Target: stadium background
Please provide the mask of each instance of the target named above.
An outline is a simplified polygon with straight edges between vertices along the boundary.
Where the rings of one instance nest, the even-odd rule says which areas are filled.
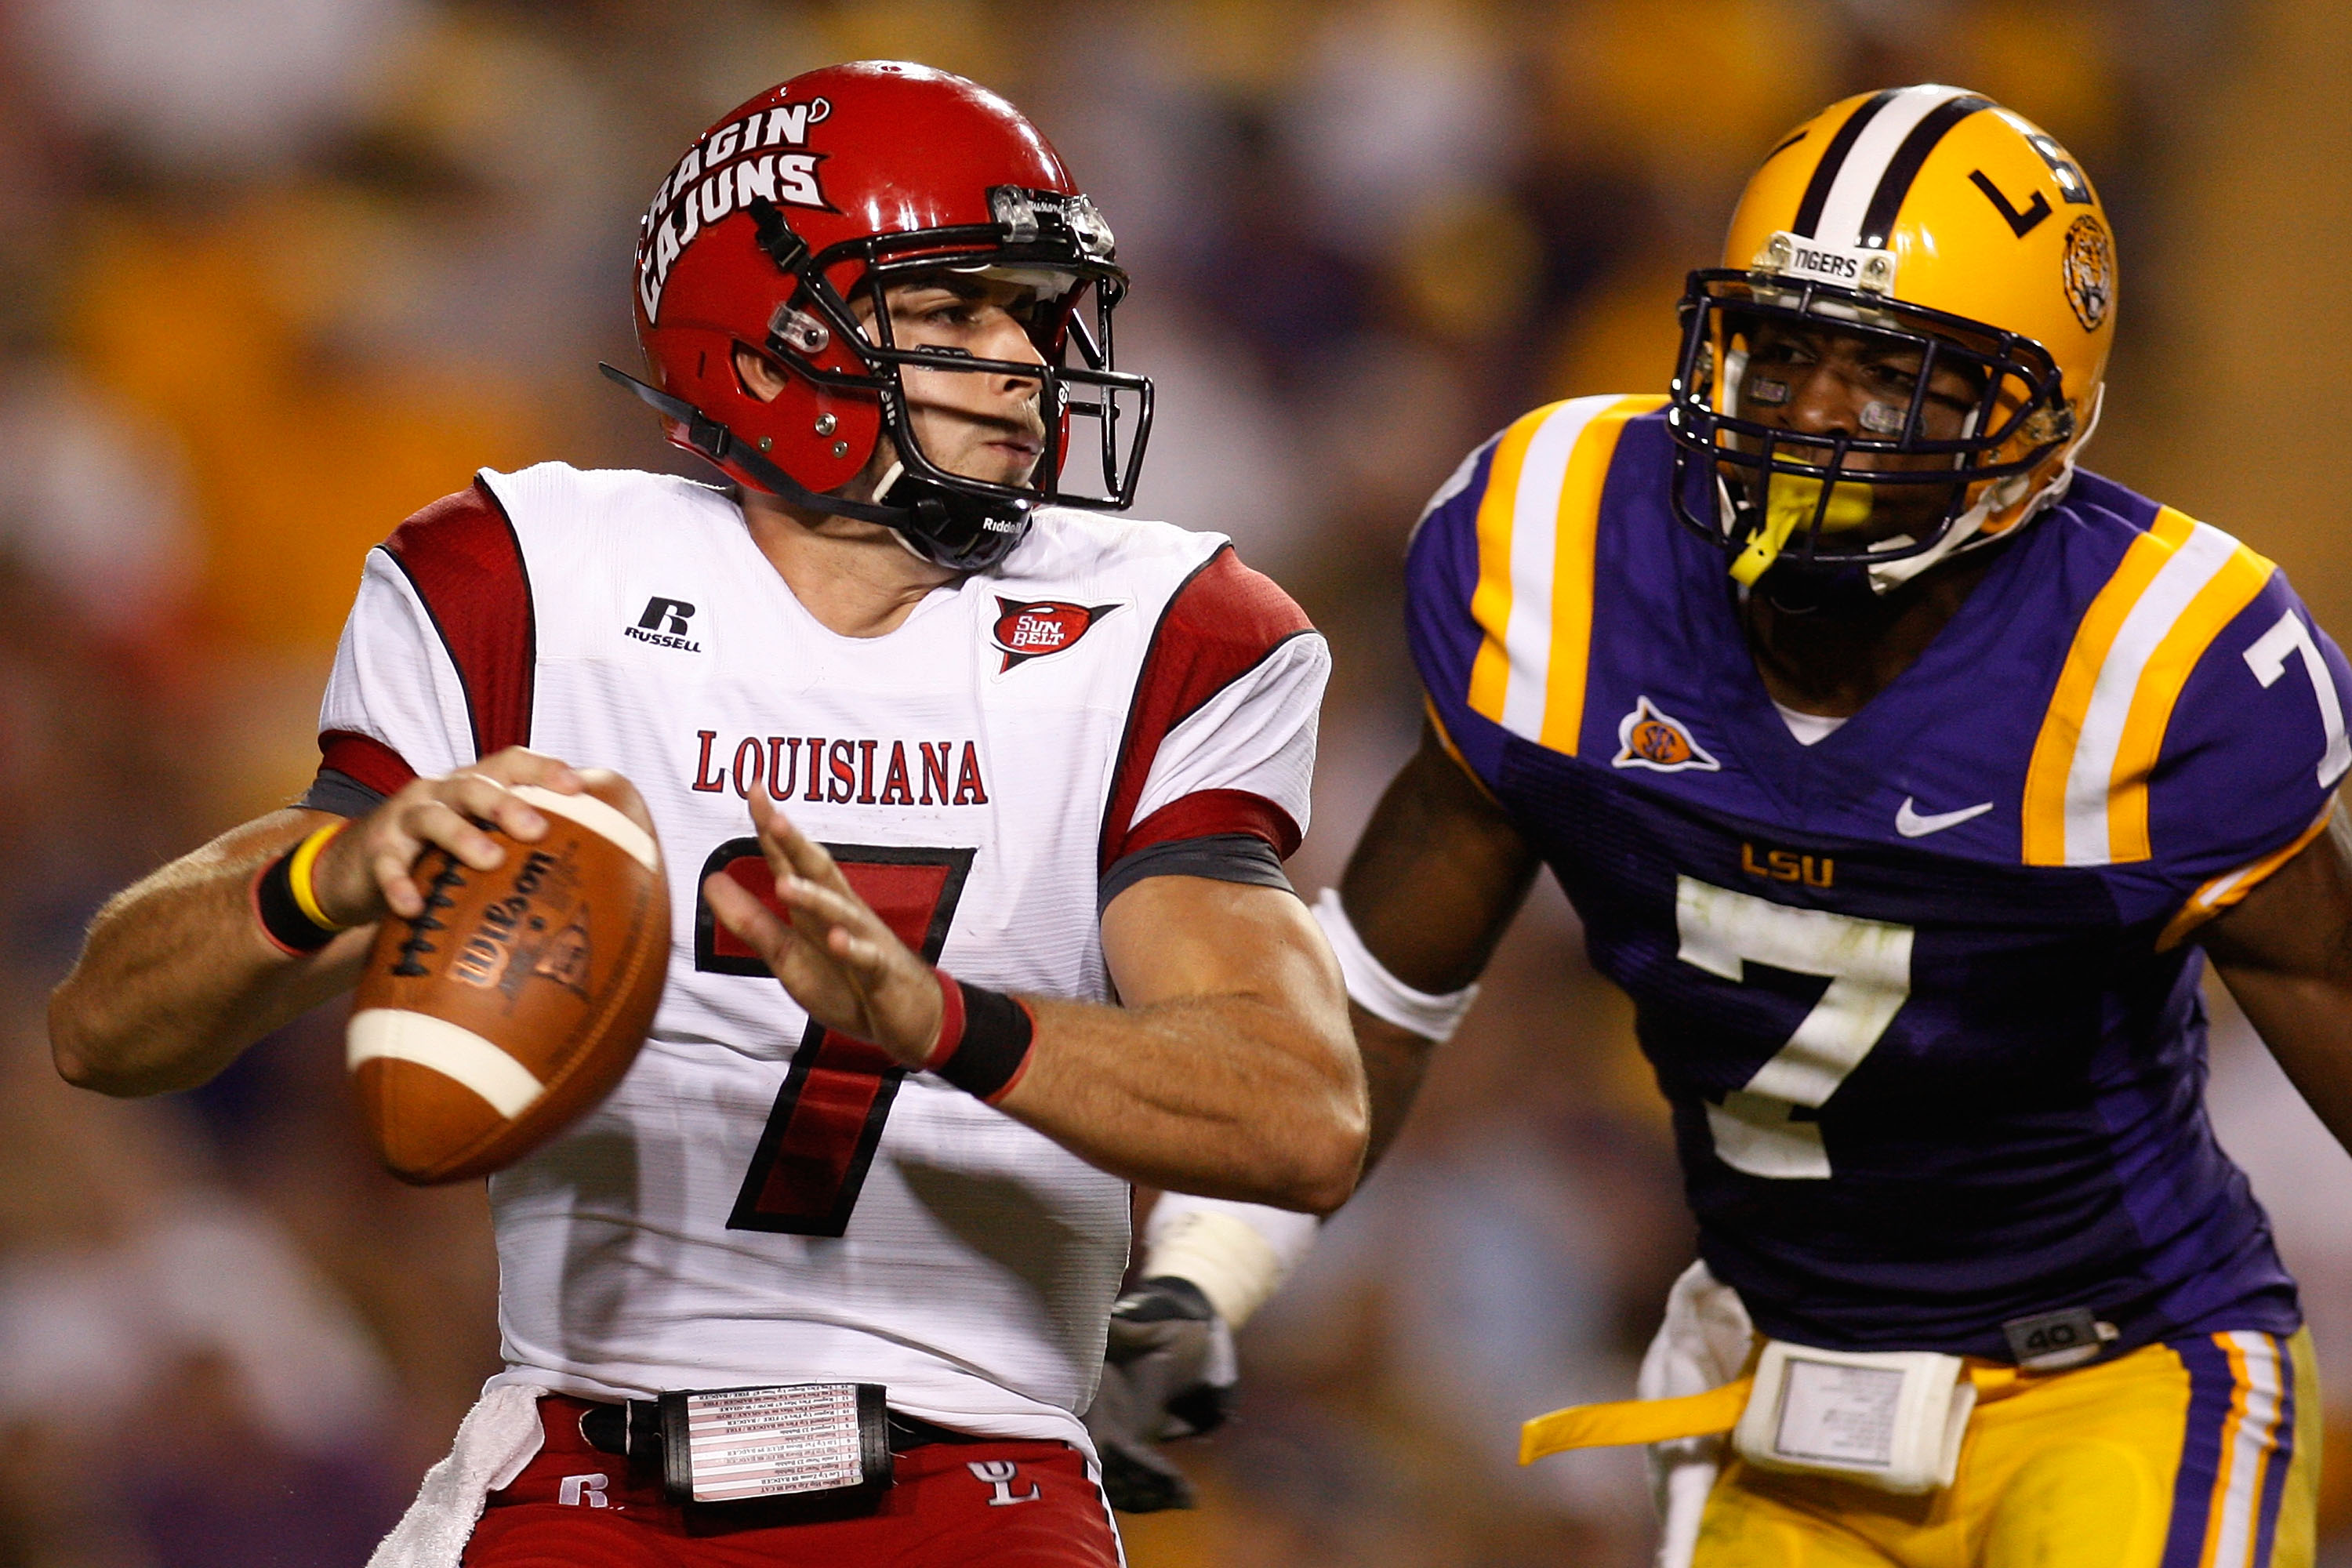
[[[1314,832],[1293,870],[1309,890],[1328,881],[1416,722],[1398,614],[1400,548],[1421,501],[1469,445],[1541,399],[1663,384],[1681,272],[1711,258],[1739,179],[1786,127],[1844,91],[1925,79],[1966,82],[2041,121],[2093,171],[2119,229],[2124,329],[2095,465],[2236,531],[2286,565],[2325,625],[2352,633],[2339,439],[2352,233],[2352,10],[2328,0],[1999,0],[1189,1],[1151,6],[939,0],[789,5],[744,0],[18,0],[0,11],[0,1568],[223,1568],[359,1564],[493,1363],[492,1276],[480,1190],[412,1193],[373,1171],[349,1126],[333,1017],[290,1027],[204,1091],[128,1106],[67,1090],[47,1068],[41,1004],[105,892],[304,784],[316,696],[365,547],[482,464],[671,465],[646,416],[593,374],[597,357],[630,365],[625,268],[642,202],[691,132],[760,85],[841,57],[913,57],[971,74],[1026,105],[1110,216],[1138,283],[1120,347],[1163,388],[1142,510],[1231,533],[1328,629],[1338,651]],[[1620,1394],[1689,1242],[1659,1110],[1618,999],[1584,969],[1570,917],[1548,888],[1507,948],[1402,1145],[1288,1291],[1244,1334],[1245,1418],[1191,1457],[1206,1507],[1134,1525],[1138,1565],[1636,1563],[1651,1528],[1633,1455],[1510,1467],[1515,1422],[1556,1403]],[[2253,1171],[2331,1361],[2330,1561],[2352,1563],[2352,1171],[2220,1001],[2212,1099],[2226,1144]]]

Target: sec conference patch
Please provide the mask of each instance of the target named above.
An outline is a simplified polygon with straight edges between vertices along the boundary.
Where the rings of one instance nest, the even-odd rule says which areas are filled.
[[[1718,762],[1695,741],[1686,726],[1656,708],[1646,696],[1640,696],[1635,709],[1622,719],[1618,729],[1622,746],[1612,765],[1622,768],[1644,768],[1661,772],[1693,771],[1721,771]]]
[[[993,624],[992,641],[1003,656],[1000,675],[1027,661],[1062,652],[1078,641],[1094,624],[1120,606],[1117,604],[1089,606],[1059,601],[1017,602],[999,597],[1000,616]]]

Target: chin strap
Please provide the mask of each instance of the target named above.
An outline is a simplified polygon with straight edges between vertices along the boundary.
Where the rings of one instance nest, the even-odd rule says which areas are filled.
[[[794,505],[903,531],[917,520],[911,507],[877,506],[816,492],[735,437],[735,433],[685,400],[646,384],[628,373],[601,363],[595,368],[644,400],[656,413],[686,426],[686,443],[696,454],[716,463],[731,463]]]
[[[875,502],[861,502],[811,490],[698,408],[600,362],[601,372],[685,430],[685,445],[714,464],[731,464],[787,502],[820,512],[887,526],[906,548],[923,560],[959,572],[986,569],[1003,558],[1022,538],[1032,505],[1018,502],[1010,519],[992,514],[984,505],[937,483],[907,475],[894,462],[877,489]],[[942,542],[941,536],[960,521],[984,542],[961,550]],[[882,496],[895,490],[908,500],[900,505],[879,504]]]
[[[723,425],[710,419],[688,403],[663,392],[605,363],[598,364],[604,375],[628,390],[661,415],[685,427],[687,446],[713,464],[734,464],[787,501],[832,515],[883,524],[903,531],[919,520],[914,509],[863,503],[810,490],[735,436]]]

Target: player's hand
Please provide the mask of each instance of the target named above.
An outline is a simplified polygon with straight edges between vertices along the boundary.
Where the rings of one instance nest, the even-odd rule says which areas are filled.
[[[824,847],[805,837],[757,791],[751,798],[751,816],[786,918],[781,920],[735,879],[720,872],[707,878],[703,890],[716,918],[756,952],[796,1002],[819,1024],[877,1045],[907,1068],[922,1067],[938,1038],[943,1016],[940,984],[932,968],[909,950],[853,889]]]
[[[1115,1509],[1129,1513],[1195,1506],[1192,1484],[1159,1448],[1161,1440],[1205,1433],[1223,1424],[1235,1379],[1230,1331],[1192,1281],[1171,1276],[1146,1279],[1113,1306],[1102,1384],[1084,1419],[1100,1454],[1103,1488]]]
[[[512,794],[511,785],[535,784],[563,794],[580,794],[586,784],[582,774],[562,761],[514,746],[446,776],[415,779],[334,837],[320,852],[312,871],[312,889],[321,910],[341,925],[372,924],[388,912],[412,920],[425,912],[425,897],[411,874],[425,852],[437,847],[476,870],[490,870],[504,861],[505,850],[479,824],[490,824],[520,842],[536,842],[549,831],[546,817]]]

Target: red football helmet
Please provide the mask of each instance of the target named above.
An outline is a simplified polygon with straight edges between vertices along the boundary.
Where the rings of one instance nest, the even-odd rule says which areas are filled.
[[[812,509],[893,526],[925,557],[962,571],[991,565],[1018,543],[1040,503],[1117,509],[1130,505],[1151,418],[1151,383],[1112,367],[1111,314],[1128,288],[1109,229],[1037,130],[1003,98],[954,75],[908,62],[858,62],[807,72],[749,100],[698,138],[657,192],[642,225],[634,290],[637,334],[655,383],[651,387],[604,366],[663,414],[667,437],[742,482]],[[1028,486],[997,484],[946,472],[929,459],[912,428],[898,372],[903,365],[1040,380],[1046,445]],[[1045,290],[1028,329],[1045,365],[973,358],[955,349],[897,346],[882,292],[894,282],[943,268],[1011,276]],[[1065,492],[1059,486],[1070,414],[1099,421],[1102,495]],[[887,428],[898,459],[870,503],[833,494],[865,468]],[[764,356],[784,373],[785,390],[764,402],[743,386],[733,362],[738,344]],[[862,289],[874,310],[863,325],[850,302]],[[1071,397],[1072,385],[1093,389],[1092,401]],[[1090,293],[1092,324],[1079,314]],[[1065,363],[1074,343],[1083,363]]]

